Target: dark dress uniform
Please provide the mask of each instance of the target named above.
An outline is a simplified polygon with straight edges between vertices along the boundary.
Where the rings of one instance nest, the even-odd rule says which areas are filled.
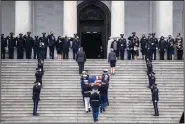
[[[31,32],[27,32],[27,36],[24,36],[25,42],[26,58],[27,59],[31,59],[32,54],[32,50],[34,42],[33,38],[30,36]]]
[[[42,86],[42,81],[43,73],[42,68],[37,68],[37,70],[35,74],[36,81],[41,83]]]
[[[182,60],[183,56],[183,41],[182,40],[178,40],[177,43],[177,60]]]
[[[156,37],[155,39],[155,34],[152,34],[152,38],[150,39],[151,43],[150,41],[151,49],[151,58],[152,60],[156,60],[156,49],[158,46],[158,41]],[[154,54],[154,59],[153,57]]]
[[[175,42],[173,38],[169,37],[167,40],[166,46],[167,45],[166,47],[167,51],[167,60],[172,60],[172,54],[171,53],[175,54],[174,53],[174,48],[172,52],[172,47],[174,47],[170,45],[175,43]]]
[[[42,42],[41,41],[38,48],[38,52],[39,58],[38,59],[44,60],[45,56],[45,44]]]
[[[153,66],[151,60],[148,60],[147,63],[147,70],[148,80],[149,78],[149,73],[150,75],[153,71]]]
[[[72,43],[73,57],[74,61],[76,57],[76,55],[80,47],[80,42],[79,38],[74,38]]]
[[[102,114],[102,110],[105,111],[105,109],[107,106],[107,99],[108,85],[106,83],[102,83],[102,84],[99,88],[98,90],[100,91],[100,100],[101,104],[100,111]]]
[[[23,59],[24,55],[24,52],[25,40],[22,35],[24,34],[18,34],[21,35],[17,38],[16,39],[17,43],[16,48],[17,46],[17,59]]]
[[[155,83],[155,81],[156,79],[154,74],[156,73],[153,72],[149,74],[149,88],[153,88],[152,87]]]
[[[152,99],[155,112],[155,116],[159,116],[158,105],[159,97],[158,92],[159,92],[158,88],[154,86],[152,94]]]
[[[92,89],[90,85],[88,84],[86,84],[82,86],[83,96],[84,101],[85,103],[85,107],[86,113],[91,111],[90,108],[90,98]]]
[[[143,56],[146,55],[146,49],[147,37],[146,39],[145,35],[143,35],[140,41],[141,48],[141,52]],[[143,59],[144,59],[144,58],[143,57]]]
[[[161,37],[159,43],[159,50],[160,56],[160,60],[164,60],[164,56],[166,47],[166,40],[165,42],[164,37]]]
[[[16,40],[13,36],[14,33],[10,33],[10,34],[11,35],[6,38],[8,43],[8,49],[9,55],[9,59],[14,59],[14,48],[16,45]]]
[[[90,99],[90,104],[92,108],[92,111],[94,122],[98,121],[99,110],[100,102],[100,96],[98,92],[95,92],[91,94]]]
[[[1,59],[5,59],[6,48],[7,46],[7,41],[5,37],[4,39],[4,34],[1,34]]]
[[[120,59],[123,60],[124,60],[124,56],[126,47],[127,47],[126,43],[126,39],[125,38],[121,38],[120,40],[119,38],[119,45]]]
[[[47,56],[47,52],[48,42],[48,38],[46,37],[46,33],[41,33],[43,34],[42,38],[41,36],[39,40],[44,43],[45,47],[44,57],[46,60]]]
[[[107,96],[106,100],[107,106],[109,106],[108,93],[109,84],[110,78],[109,74],[106,73],[102,74],[102,78],[101,76],[102,82],[103,82],[107,84],[107,92],[106,96]],[[104,77],[108,76],[107,77],[107,78]]]
[[[57,40],[56,45],[57,54],[58,54],[62,55],[63,47],[63,42],[61,37],[59,36]]]
[[[33,87],[33,96],[32,97],[34,105],[33,110],[33,115],[36,116],[38,115],[37,110],[39,100],[40,102],[40,97],[41,85],[35,84]]]
[[[33,47],[34,53],[34,57],[33,57],[35,60],[37,56],[37,60],[39,58],[38,51],[39,46],[40,42],[38,36],[35,36]]]
[[[63,59],[68,59],[69,58],[69,54],[70,42],[66,36],[64,39],[63,37]]]
[[[53,36],[53,32],[52,34],[48,35],[48,42],[49,50],[49,54],[51,59],[54,59],[54,49],[56,44],[56,40],[54,34]]]
[[[80,51],[77,52],[76,61],[78,62],[79,68],[79,74],[81,74],[84,69],[84,65],[86,61],[86,55],[84,51],[83,52],[83,48],[80,48]]]

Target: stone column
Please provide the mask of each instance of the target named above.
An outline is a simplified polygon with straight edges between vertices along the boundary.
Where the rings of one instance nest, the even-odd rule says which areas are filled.
[[[173,35],[173,1],[156,1],[156,35],[158,38],[162,36],[167,37],[169,36],[167,35]]]
[[[120,36],[120,34],[124,34],[125,32],[125,2],[123,1],[112,1],[111,10],[111,36],[109,42],[108,40],[107,49],[107,57],[108,59],[108,55],[110,51],[110,46],[114,38],[119,38]]]
[[[67,35],[69,37],[73,37],[76,32],[77,34],[77,1],[64,1],[64,7],[63,12],[64,10],[63,17],[63,35]]]
[[[32,18],[31,20],[32,15],[32,11],[31,7],[32,7],[31,1],[15,1],[15,36],[16,36],[20,33],[26,34],[29,30],[31,33],[32,25]]]

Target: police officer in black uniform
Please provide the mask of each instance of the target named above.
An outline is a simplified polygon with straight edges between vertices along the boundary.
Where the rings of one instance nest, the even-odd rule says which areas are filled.
[[[156,78],[155,77],[155,73],[153,72],[151,73],[149,73],[149,88],[153,88],[152,87],[155,83]]]
[[[5,37],[4,38],[4,34],[1,34],[1,59],[5,59],[6,48],[7,46],[7,41]]]
[[[167,44],[166,46],[166,42],[163,36],[161,36],[159,43],[159,50],[160,56],[160,60],[164,60],[164,56]]]
[[[44,61],[46,49],[45,51],[45,45],[42,41],[42,39],[39,44],[38,51],[38,56],[39,54],[38,59],[40,59]]]
[[[170,52],[171,41],[174,45],[175,42],[171,35],[169,35],[166,43],[167,47],[166,46],[167,52],[167,60],[171,60],[171,58],[172,58],[170,53],[171,51]]]
[[[46,37],[46,33],[43,33],[42,32],[43,36],[39,38],[40,41],[44,43],[45,48],[45,52],[44,57],[46,60],[47,56],[47,52],[48,42],[48,38]]]
[[[157,87],[157,84],[155,84],[153,90],[152,95],[152,99],[155,112],[154,116],[159,116],[158,105],[159,97],[159,93],[158,95],[159,91]]]
[[[33,116],[39,116],[38,112],[37,114],[38,103],[40,100],[40,96],[41,86],[40,82],[36,82],[38,81],[34,82],[33,90],[33,94],[32,99],[34,104],[33,111]]]
[[[151,54],[152,60],[156,60],[156,49],[158,46],[158,41],[156,37],[155,38],[155,33],[152,33],[152,36],[150,40],[152,41],[150,42],[151,48]],[[154,59],[153,57],[154,54]]]
[[[26,58],[27,59],[31,59],[32,54],[32,50],[34,42],[33,38],[31,36],[31,32],[27,32],[27,37],[26,35],[24,36],[25,42]]]
[[[49,51],[50,59],[54,59],[54,50],[56,43],[56,39],[52,31],[50,34],[50,35],[47,36],[48,40]]]
[[[132,49],[131,51],[132,59],[134,59],[134,42],[138,42],[140,41],[137,41],[140,39],[136,36],[136,32],[132,32],[132,36],[130,36],[129,35],[128,40],[131,41]],[[135,41],[134,40],[134,39],[138,39]]]
[[[42,79],[44,72],[43,73],[43,68],[39,67],[38,67],[35,74],[36,81],[41,83],[42,86]]]
[[[98,87],[96,86],[95,85],[91,93],[90,100],[90,105],[92,108],[93,118],[94,122],[98,121],[99,109],[100,104],[101,106],[100,99],[100,95],[98,91]]]
[[[33,58],[36,59],[36,56],[38,60],[39,55],[38,54],[39,42],[40,44],[39,37],[37,36],[35,36],[33,48],[34,54]]]
[[[72,43],[73,57],[74,61],[76,59],[76,55],[80,47],[80,40],[77,35],[78,34],[74,34],[74,37]]]
[[[147,71],[148,79],[150,79],[149,77],[149,73],[150,75],[153,71],[153,69],[152,60],[148,59],[146,61],[147,67]]]
[[[146,34],[143,34],[141,40],[140,39],[141,49],[140,48],[142,55],[142,59],[145,60],[146,50],[147,39],[145,35]]]
[[[66,35],[63,39],[63,59],[68,59],[69,58],[69,54],[70,42],[67,36]]]
[[[124,38],[124,34],[120,34],[121,38],[119,40],[119,48],[118,46],[120,54],[120,59],[123,60],[124,60],[124,58],[125,50],[127,46],[126,39]]]
[[[16,48],[17,46],[17,59],[23,59],[24,55],[24,52],[25,40],[23,37],[23,34],[21,33],[20,32],[19,37],[16,38],[17,43]]]
[[[6,38],[8,43],[8,49],[9,55],[9,59],[14,59],[14,48],[16,45],[16,38],[12,36],[15,34],[12,32],[11,31],[10,36],[6,36],[8,37]]]

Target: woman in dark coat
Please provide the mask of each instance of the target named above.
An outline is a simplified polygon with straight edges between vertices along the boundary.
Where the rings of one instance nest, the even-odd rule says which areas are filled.
[[[108,60],[109,64],[110,62],[111,70],[111,75],[114,75],[115,73],[116,62],[117,58],[116,59],[116,54],[112,48],[111,47],[111,52],[109,53]]]
[[[56,43],[56,47],[58,58],[58,60],[61,60],[62,59],[62,55],[63,45],[61,35],[60,37],[59,35]]]

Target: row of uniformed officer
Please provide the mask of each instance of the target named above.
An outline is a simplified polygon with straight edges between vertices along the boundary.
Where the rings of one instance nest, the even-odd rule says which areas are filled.
[[[44,63],[44,59],[40,59],[39,57],[38,62],[38,64],[36,69],[35,78],[36,82],[35,80],[33,88],[33,93],[32,97],[34,105],[33,108],[33,115],[35,116],[39,116],[38,112],[37,114],[38,103],[40,100],[40,96],[41,88],[43,87],[42,83],[42,79],[44,74],[44,68],[43,70]],[[44,55],[43,53],[43,57],[40,58],[44,58]]]
[[[147,72],[149,83],[149,87],[151,90],[152,96],[152,100],[154,108],[155,113],[154,116],[159,116],[158,105],[159,97],[159,93],[158,95],[159,91],[157,87],[157,84],[154,82],[156,81],[155,74],[153,71],[152,61],[148,58],[146,58]]]

